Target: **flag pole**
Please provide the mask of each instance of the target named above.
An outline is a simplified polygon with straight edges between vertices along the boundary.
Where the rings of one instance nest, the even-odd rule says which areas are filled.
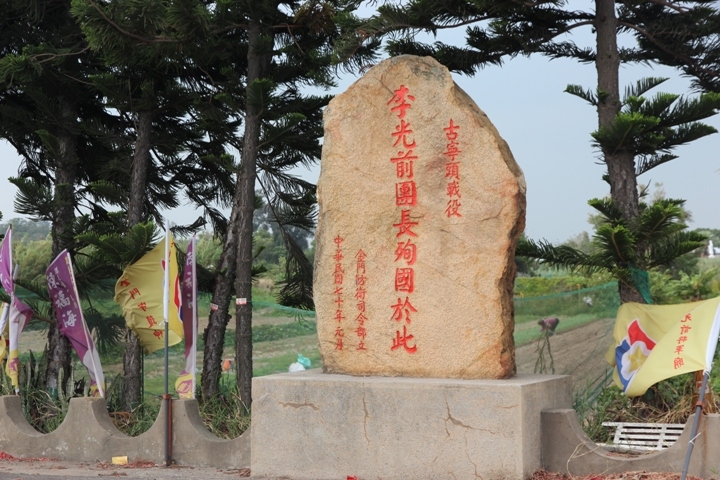
[[[695,411],[695,416],[691,430],[690,438],[683,468],[681,476],[681,480],[686,480],[689,465],[697,434],[700,417],[702,413],[704,400],[711,369],[716,351],[720,332],[720,306],[716,309],[706,352],[705,363],[705,367],[703,371],[703,378]]]
[[[193,397],[195,399],[197,370],[197,344],[198,322],[197,282],[196,259],[196,237],[194,233],[191,240],[192,244],[192,250],[193,254],[192,263],[192,277],[193,291],[192,308],[193,316],[192,320],[193,324],[193,349],[192,353],[193,355],[192,370],[193,374],[192,379],[192,391]]]
[[[705,370],[703,373],[703,378],[699,395],[695,411],[695,416],[692,427],[687,451],[681,476],[681,480],[686,480],[688,470],[690,461],[694,446],[698,428],[699,420],[702,413],[705,394],[708,380],[710,376],[709,370]]]
[[[165,245],[164,260],[165,264],[164,279],[163,304],[164,328],[164,346],[165,350],[164,377],[164,393],[166,396],[169,392],[168,377],[169,371],[168,356],[169,310],[169,297],[170,265],[170,261],[169,254],[170,250],[169,229],[168,223],[166,220],[165,231]]]
[[[91,344],[89,331],[84,318],[84,313],[81,306],[79,310],[81,315],[81,322],[85,338],[89,351],[94,348],[94,343]],[[72,276],[73,284],[73,289],[76,299],[77,305],[81,305],[79,295],[75,281],[74,269],[69,254],[66,258],[68,259],[68,266]],[[97,376],[98,369],[95,363],[95,355],[91,353],[90,358],[93,370]],[[102,398],[104,398],[104,389],[100,381],[96,377],[96,384]]]
[[[170,297],[169,293],[170,287],[170,237],[169,223],[166,219],[165,226],[165,276],[163,297],[164,331],[164,345],[165,349],[164,370],[164,391],[163,398],[165,405],[166,420],[165,439],[165,466],[169,467],[171,462],[172,420],[172,414],[171,399],[168,382],[169,374],[169,366],[168,351],[169,345],[168,341],[169,329],[169,301]]]
[[[9,317],[9,313],[11,309],[14,298],[14,282],[16,281],[19,271],[19,264],[16,264],[14,268],[13,275],[13,291],[10,296],[11,301],[3,311],[3,316],[6,317],[0,323],[3,327],[2,329],[4,332],[4,326],[7,324],[5,323],[10,321]],[[19,385],[15,390],[15,394],[19,396],[20,392]],[[8,345],[7,352],[7,358],[9,359],[10,350]],[[10,330],[10,326],[8,326],[8,333]],[[11,243],[10,245],[11,249],[12,247]]]

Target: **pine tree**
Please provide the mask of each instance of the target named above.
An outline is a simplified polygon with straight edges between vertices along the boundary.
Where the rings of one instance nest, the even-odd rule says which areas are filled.
[[[640,47],[654,62],[675,67],[682,71],[685,75],[693,80],[693,86],[700,91],[709,92],[720,92],[720,15],[715,2],[707,0],[693,2],[694,8],[684,11],[682,15],[676,15],[673,10],[664,8],[661,2],[643,2],[633,7],[633,23],[636,29],[634,35]]]
[[[677,50],[647,47],[661,32],[667,46],[673,46],[692,31],[694,21],[704,19],[711,30],[716,23],[717,12],[704,0],[630,2],[595,0],[595,11],[570,10],[563,1],[552,0],[528,3],[500,0],[454,1],[432,0],[412,0],[402,5],[386,4],[378,9],[378,14],[367,21],[355,19],[344,26],[350,31],[337,45],[341,59],[350,55],[366,42],[388,35],[387,51],[392,55],[404,54],[431,55],[453,71],[471,75],[486,65],[496,64],[518,55],[540,54],[552,58],[571,58],[583,63],[593,63],[597,71],[597,87],[586,91],[577,86],[569,86],[567,91],[590,102],[598,111],[598,130],[592,135],[607,169],[605,177],[609,184],[612,201],[628,225],[637,223],[640,216],[637,177],[649,170],[676,158],[670,151],[677,146],[716,131],[698,121],[715,114],[720,106],[720,97],[711,93],[692,100],[680,99],[675,95],[660,94],[650,101],[641,96],[660,83],[660,79],[648,79],[629,89],[624,101],[620,93],[619,70],[622,62],[658,62],[682,68],[689,74],[700,75],[692,66],[701,60],[702,52],[686,48]],[[466,25],[466,46],[458,46],[437,42],[431,45],[416,42],[412,33],[419,31],[432,32]],[[595,49],[578,45],[566,34],[583,27],[592,28],[596,41]],[[623,301],[644,301],[633,283],[620,282],[620,296]],[[639,39],[636,47],[619,47],[617,40],[620,32],[633,31]],[[678,28],[664,28],[670,24]]]
[[[235,43],[240,30],[245,57],[235,57],[232,62],[243,63],[245,73],[243,103],[237,107],[244,117],[244,134],[234,143],[241,152],[229,224],[218,269],[221,273],[212,296],[217,309],[211,313],[205,335],[206,345],[202,378],[203,398],[209,398],[217,393],[224,333],[227,325],[232,283],[235,278],[236,311],[236,350],[237,384],[241,398],[249,409],[251,402],[252,355],[252,240],[255,185],[258,181],[288,246],[287,281],[281,293],[281,301],[305,308],[312,307],[312,267],[284,225],[293,225],[308,229],[314,227],[314,186],[286,172],[295,165],[312,163],[320,158],[321,110],[330,98],[300,94],[302,84],[324,87],[332,84],[330,73],[330,40],[338,33],[331,16],[336,12],[353,6],[330,2],[280,2],[271,0],[258,2],[238,1],[216,9],[218,28],[226,34],[221,37],[223,44]]]
[[[151,218],[162,223],[161,210],[180,206],[179,193],[183,186],[190,199],[204,209],[206,216],[221,230],[226,222],[210,204],[231,194],[230,168],[223,146],[224,116],[207,91],[208,74],[192,59],[193,50],[185,45],[196,45],[200,39],[196,31],[190,37],[178,27],[204,21],[202,10],[187,15],[177,3],[157,2],[116,1],[102,6],[91,1],[77,0],[73,3],[73,13],[79,21],[91,47],[103,60],[104,72],[92,77],[94,86],[105,96],[107,109],[115,111],[125,124],[125,141],[133,143],[132,154],[121,167],[122,177],[112,175],[113,180],[127,186],[127,195],[106,199],[127,209],[126,225],[129,229]],[[129,328],[126,333],[126,347],[123,359],[123,402],[128,410],[135,408],[142,399],[140,372],[142,349],[138,338]],[[192,225],[180,230],[193,230],[207,221],[202,217]]]
[[[241,152],[240,161],[235,167],[235,186],[230,217],[224,238],[213,302],[217,306],[210,316],[210,324],[205,333],[206,350],[203,366],[203,393],[206,398],[217,392],[223,339],[227,323],[232,287],[238,271],[236,295],[248,302],[236,308],[236,350],[239,375],[238,383],[243,400],[250,405],[250,380],[252,376],[251,339],[252,218],[255,207],[254,188],[257,179],[272,208],[274,217],[282,229],[285,225],[312,228],[314,220],[314,186],[289,174],[288,170],[294,165],[316,161],[319,157],[321,109],[330,99],[326,96],[308,96],[299,94],[301,85],[331,85],[329,40],[338,33],[332,18],[355,5],[329,2],[227,2],[209,3],[192,0],[172,2],[142,2],[144,21],[159,27],[152,32],[126,22],[127,17],[110,15],[107,4],[77,0],[75,4],[78,15],[84,4],[88,16],[92,9],[103,11],[95,28],[115,29],[129,46],[168,45],[187,56],[188,63],[202,68],[208,77],[197,83],[199,89],[207,94],[208,101],[222,102],[224,127],[211,133],[225,139]],[[292,301],[297,305],[312,306],[311,289],[311,266],[290,235],[283,234],[289,247],[288,280],[282,292],[283,301]]]
[[[51,221],[52,255],[56,256],[64,249],[75,251],[75,211],[88,184],[89,159],[101,162],[113,154],[112,149],[97,132],[104,130],[108,117],[98,105],[97,94],[88,87],[87,76],[97,68],[97,63],[88,50],[81,32],[70,16],[69,1],[43,1],[29,2],[5,0],[3,10],[0,44],[0,136],[11,143],[23,159],[18,178],[12,179],[19,191],[16,203],[17,212],[39,219]],[[46,375],[46,387],[52,393],[66,386],[58,385],[58,370],[64,370],[64,378],[69,378],[70,358],[69,341],[59,333],[56,321],[52,318],[48,333],[49,360]]]
[[[647,271],[657,267],[668,265],[678,257],[705,245],[706,237],[700,233],[686,230],[687,226],[683,222],[685,215],[682,200],[660,198],[648,203],[639,201],[639,215],[631,222],[627,221],[611,199],[593,199],[588,202],[598,213],[598,222],[591,244],[591,252],[587,253],[567,245],[556,246],[544,241],[521,239],[516,250],[516,255],[587,274],[598,272],[608,273],[617,279],[619,284],[630,285],[637,290],[644,303],[652,303]]]

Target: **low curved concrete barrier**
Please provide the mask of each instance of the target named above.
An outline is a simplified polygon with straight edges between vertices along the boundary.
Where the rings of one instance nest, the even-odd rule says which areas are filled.
[[[127,456],[130,462],[142,460],[157,463],[164,463],[164,437],[166,415],[164,405],[151,428],[137,437],[131,437],[119,431],[108,416],[105,398],[73,398],[70,402],[67,415],[62,424],[53,432],[46,434],[39,433],[28,423],[22,412],[19,396],[0,396],[0,450],[18,457],[46,457],[72,461],[100,461],[109,462],[113,456]],[[172,406],[173,428],[172,459],[176,464],[196,466],[214,466],[220,468],[247,468],[250,464],[250,431],[246,432],[236,439],[224,440],[212,435],[204,426],[201,420],[196,400],[174,400]]]
[[[543,467],[548,471],[577,476],[592,474],[608,474],[632,471],[681,472],[684,464],[694,415],[691,415],[680,438],[669,448],[662,451],[630,457],[609,452],[589,439],[581,427],[573,409],[543,410],[541,419]],[[688,474],[703,478],[711,478],[720,472],[720,427],[720,414],[709,414],[701,417]]]

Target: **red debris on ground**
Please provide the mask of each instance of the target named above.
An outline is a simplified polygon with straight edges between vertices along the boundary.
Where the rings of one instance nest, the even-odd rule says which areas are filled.
[[[0,451],[0,461],[5,461],[28,462],[45,462],[57,460],[57,459],[48,458],[44,457],[30,458],[25,458],[15,457],[5,452]]]
[[[148,461],[137,461],[129,463],[124,467],[127,468],[147,468],[156,467],[155,463]]]
[[[593,474],[582,476],[573,476],[556,473],[547,472],[543,470],[538,470],[531,478],[531,480],[679,480],[682,474],[678,473],[636,471],[634,472],[626,472],[614,474]],[[702,480],[701,478],[692,476],[687,476],[687,480]]]

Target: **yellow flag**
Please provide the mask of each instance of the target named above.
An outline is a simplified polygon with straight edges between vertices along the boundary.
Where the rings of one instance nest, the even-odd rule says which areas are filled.
[[[175,388],[178,394],[179,398],[184,399],[190,399],[194,398],[193,385],[193,374],[189,372],[183,371],[178,377],[175,383]]]
[[[121,306],[128,327],[138,335],[146,353],[151,353],[164,347],[164,311],[163,307],[165,270],[165,239],[139,260],[126,268],[115,287],[115,302]],[[175,242],[168,232],[170,244],[169,262],[170,266],[170,304],[168,310],[169,332],[168,345],[174,345],[182,341],[183,329],[179,316],[181,304],[180,281]]]
[[[614,377],[615,382],[630,398],[644,394],[650,386],[660,381],[680,374],[702,370],[710,371],[720,331],[720,296],[713,299],[685,304],[667,305],[647,305],[635,303],[624,303],[618,311],[614,332],[615,344],[608,353],[607,358],[610,363],[615,366]]]

